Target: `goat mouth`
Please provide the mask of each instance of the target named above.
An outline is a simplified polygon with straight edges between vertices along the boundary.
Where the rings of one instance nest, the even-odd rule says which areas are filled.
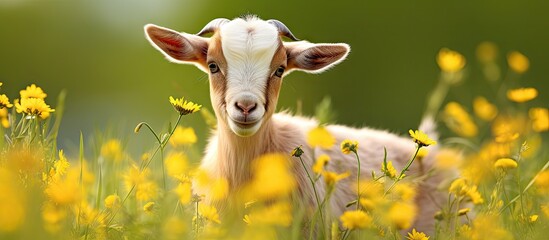
[[[234,124],[240,128],[247,129],[245,128],[250,128],[256,125],[259,121],[248,122],[244,122],[238,121],[231,119],[231,120]]]

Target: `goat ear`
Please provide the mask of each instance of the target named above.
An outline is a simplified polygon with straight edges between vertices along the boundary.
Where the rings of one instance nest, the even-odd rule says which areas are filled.
[[[297,42],[283,42],[288,56],[288,65],[287,69],[290,71],[297,70],[313,73],[320,73],[326,70],[344,60],[350,51],[349,45],[344,43],[330,44],[320,43],[322,44],[315,44],[304,41]]]
[[[144,28],[146,37],[153,46],[165,55],[168,60],[177,63],[193,64],[200,68],[201,70],[206,71],[206,63],[208,47],[208,40],[205,38],[190,34],[176,32],[176,31],[151,24],[147,24]]]

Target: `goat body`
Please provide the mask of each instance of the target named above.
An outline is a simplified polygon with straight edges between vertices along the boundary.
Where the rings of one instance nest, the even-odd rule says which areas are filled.
[[[296,147],[302,145],[305,152],[303,159],[306,166],[310,169],[314,162],[313,156],[328,154],[333,161],[328,165],[328,171],[356,173],[358,165],[354,156],[341,153],[338,144],[329,149],[311,148],[306,145],[307,134],[311,129],[318,126],[317,121],[282,113],[274,114],[283,76],[294,70],[316,73],[321,72],[344,60],[350,49],[347,44],[315,44],[304,41],[282,42],[280,35],[297,40],[285,25],[276,20],[264,21],[252,16],[230,20],[225,19],[215,19],[196,35],[178,32],[153,25],[146,25],[145,30],[149,41],[171,61],[179,63],[190,63],[209,73],[210,83],[210,96],[218,122],[218,128],[210,140],[201,167],[214,177],[227,179],[231,193],[245,185],[252,178],[251,163],[258,157],[267,153],[283,153],[288,154]],[[362,176],[367,176],[373,171],[379,171],[386,147],[388,159],[393,161],[396,167],[402,169],[414,152],[415,146],[411,139],[397,136],[388,132],[365,128],[359,129],[336,125],[328,125],[327,129],[335,138],[337,143],[347,139],[358,140]],[[421,184],[416,202],[419,206],[418,218],[414,226],[423,229],[431,228],[433,224],[434,205],[433,198],[427,198],[425,193],[434,192],[435,180],[430,180]],[[330,201],[331,216],[340,216],[346,204],[357,197],[350,187],[356,176],[341,180]],[[315,206],[312,187],[308,181],[305,171],[300,164],[293,164],[293,169],[303,204]],[[425,132],[432,133],[434,129],[434,123],[429,120],[423,126]],[[422,162],[424,169],[429,169],[432,162],[430,155]],[[319,194],[324,196],[324,181],[317,181]],[[413,166],[409,174],[420,174],[420,170]],[[214,33],[210,38],[201,37],[206,33]],[[437,148],[431,148],[429,152],[434,153]]]

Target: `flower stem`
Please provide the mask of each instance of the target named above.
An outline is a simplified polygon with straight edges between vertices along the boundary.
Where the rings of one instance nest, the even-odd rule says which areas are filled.
[[[359,210],[360,206],[360,191],[361,193],[360,185],[360,181],[361,165],[359,156],[357,152],[355,150],[354,152],[357,159],[357,166],[358,164],[357,173],[357,197],[356,210]]]
[[[408,171],[409,168],[412,164],[416,158],[420,148],[422,147],[418,144],[415,152],[412,158],[402,170],[395,181],[392,184],[386,191],[384,194],[384,196],[388,194],[396,184],[398,182],[401,180],[405,172]]]
[[[322,223],[323,226],[324,224],[324,219],[323,214],[321,209],[321,205],[317,190],[316,189],[315,183],[308,170],[301,156],[299,158],[302,165],[311,183],[315,196],[315,197],[317,204],[317,210],[315,211],[318,211],[320,215]]]

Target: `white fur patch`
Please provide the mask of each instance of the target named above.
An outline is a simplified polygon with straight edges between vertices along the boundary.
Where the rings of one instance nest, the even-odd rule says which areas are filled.
[[[226,100],[231,101],[238,101],[233,97],[238,97],[239,93],[250,93],[254,95],[261,104],[265,104],[265,90],[267,81],[269,77],[271,61],[278,47],[279,37],[278,32],[275,26],[255,17],[249,17],[245,19],[239,18],[235,19],[230,22],[223,25],[220,30],[221,41],[222,49],[228,65],[228,72],[226,76],[227,84]]]

